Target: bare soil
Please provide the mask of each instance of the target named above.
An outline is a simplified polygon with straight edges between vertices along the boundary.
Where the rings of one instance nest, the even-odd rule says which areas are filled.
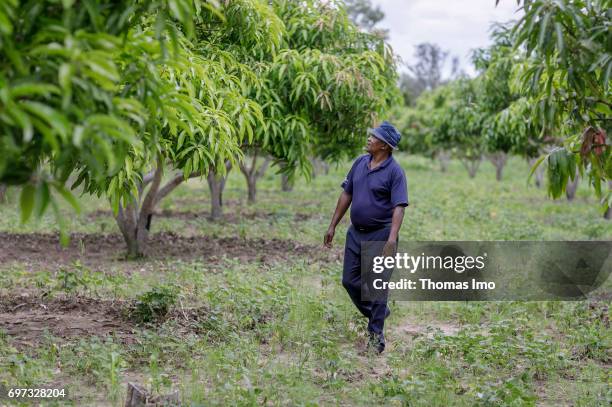
[[[51,335],[55,340],[66,341],[90,336],[105,337],[111,335],[127,345],[137,342],[138,331],[148,326],[139,324],[131,317],[135,303],[130,301],[97,299],[79,296],[47,298],[24,292],[20,295],[0,296],[0,329],[13,339],[12,344],[18,347],[34,347],[45,341],[45,334]],[[167,321],[172,323],[174,333],[179,336],[202,332],[201,322],[205,320],[209,314],[209,309],[205,306],[194,308],[184,308],[180,306],[172,309],[163,319],[156,321],[153,325],[162,324]]]
[[[58,234],[24,233],[0,233],[0,267],[16,263],[27,270],[35,271],[41,268],[52,269],[72,264],[77,260],[93,270],[107,271],[112,267],[124,272],[144,272],[148,269],[158,267],[157,262],[174,259],[203,261],[209,264],[222,264],[225,258],[232,258],[244,262],[267,264],[278,262],[290,263],[305,258],[308,262],[333,261],[341,258],[341,250],[324,250],[320,247],[301,244],[291,240],[269,239],[237,239],[179,235],[171,232],[152,234],[147,258],[143,261],[124,261],[124,242],[122,236],[113,234],[72,234],[69,247],[61,247]],[[0,331],[11,337],[13,346],[20,348],[35,348],[46,341],[46,335],[50,335],[56,340],[64,342],[94,335],[102,338],[111,335],[127,345],[136,342],[141,328],[129,316],[134,304],[128,301],[110,300],[74,296],[49,298],[37,290],[23,290],[17,293],[12,291],[0,296]],[[172,323],[174,331],[178,336],[200,332],[209,313],[206,307],[186,308],[181,304],[171,311],[166,320]]]
[[[222,218],[217,220],[210,220],[210,211],[177,210],[167,209],[163,209],[160,211],[155,211],[153,218],[154,223],[156,218],[172,218],[184,220],[194,220],[199,219],[221,223],[239,223],[243,220],[267,219],[271,221],[275,221],[279,219],[290,219],[294,222],[302,222],[317,216],[310,213],[285,213],[258,211],[248,211],[242,210],[230,211],[226,211]],[[111,211],[98,209],[87,215],[89,219],[98,219],[96,218],[112,219],[113,216]]]
[[[268,264],[306,258],[310,261],[321,260],[329,261],[338,258],[342,254],[337,250],[328,251],[318,246],[302,244],[292,240],[266,239],[215,238],[205,236],[184,236],[171,232],[161,232],[150,236],[147,252],[147,260],[164,260],[168,259],[199,260],[215,264],[226,258],[249,262]],[[28,269],[43,267],[47,268],[62,265],[71,264],[76,260],[93,269],[103,269],[114,263],[119,263],[132,268],[137,267],[137,263],[124,261],[125,255],[125,242],[119,234],[81,233],[72,234],[68,247],[61,247],[58,234],[29,233],[25,234],[11,233],[0,233],[0,266],[14,262],[22,263]]]
[[[438,332],[445,336],[454,336],[461,330],[461,326],[453,323],[438,321],[429,321],[424,323],[422,322],[416,321],[410,318],[406,318],[397,325],[392,328],[400,337],[406,337],[413,338],[421,336],[425,336],[431,338]]]
[[[64,339],[94,335],[101,337],[113,335],[125,343],[133,343],[134,334],[133,330],[134,324],[130,323],[125,314],[126,302],[121,302],[77,297],[71,298],[58,298],[46,300],[25,294],[21,296],[0,297],[0,329],[14,339],[13,344],[19,347],[31,347],[43,341],[45,333],[57,338]]]

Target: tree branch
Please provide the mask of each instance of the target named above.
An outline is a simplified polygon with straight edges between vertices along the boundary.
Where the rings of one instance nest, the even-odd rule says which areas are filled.
[[[182,173],[177,174],[161,188],[159,190],[156,196],[154,206],[159,202],[177,187],[186,180]],[[192,172],[187,178],[188,179],[194,178],[200,176],[201,174],[196,172]]]
[[[142,183],[144,185],[148,185],[154,179],[155,171],[153,170],[148,173],[144,175]]]
[[[155,171],[153,170],[143,176],[143,179],[141,183],[138,188],[139,198],[140,199],[141,199],[142,193],[145,187],[151,182],[152,182],[154,177]]]
[[[245,160],[242,160],[238,162],[240,170],[245,176],[249,180],[255,178],[253,177],[257,177],[256,166],[257,163],[258,149],[256,148],[255,147],[251,165],[249,168],[246,164]],[[228,164],[228,161],[226,161],[226,168]],[[230,167],[231,169],[231,163],[230,165],[229,163]]]
[[[265,173],[271,161],[271,159],[270,157],[266,157],[265,161],[263,163],[256,172],[255,177],[257,178],[261,178]]]
[[[246,176],[244,177],[250,178],[250,172],[246,165],[245,166],[244,161],[239,161],[238,163],[240,171]]]
[[[164,158],[159,154],[157,161],[157,165],[150,188],[145,197],[141,207],[139,216],[138,221],[138,229],[141,229],[146,224],[148,220],[148,216],[152,211],[155,205],[156,201],[156,197],[162,180],[164,167]]]

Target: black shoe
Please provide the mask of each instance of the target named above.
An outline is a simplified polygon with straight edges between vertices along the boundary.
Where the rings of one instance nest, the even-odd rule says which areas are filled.
[[[379,354],[383,352],[385,348],[385,341],[384,334],[382,333],[378,334],[373,332],[369,332],[369,335],[368,348],[373,349],[375,349]]]

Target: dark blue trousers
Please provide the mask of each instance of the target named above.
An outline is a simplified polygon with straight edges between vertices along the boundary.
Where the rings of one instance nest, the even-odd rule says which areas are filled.
[[[390,311],[387,305],[387,301],[362,301],[361,296],[361,241],[387,241],[391,229],[390,225],[371,232],[361,232],[356,230],[352,224],[347,232],[345,248],[342,283],[356,307],[369,320],[368,327],[368,331],[376,333],[382,333],[385,319]]]

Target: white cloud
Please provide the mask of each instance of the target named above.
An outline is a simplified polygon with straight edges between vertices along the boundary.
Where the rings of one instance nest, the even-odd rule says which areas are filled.
[[[461,68],[469,74],[474,74],[474,70],[471,64],[469,56],[470,50],[490,44],[489,35],[489,28],[493,22],[502,22],[520,18],[520,14],[517,10],[516,0],[501,0],[499,5],[495,8],[495,0],[373,0],[374,4],[380,5],[385,14],[385,18],[378,26],[389,29],[390,43],[396,53],[400,55],[405,63],[410,64],[414,62],[414,46],[423,42],[432,42],[438,44],[442,49],[450,51],[451,56],[459,56],[461,63]],[[446,68],[447,74],[450,70],[450,56]]]

